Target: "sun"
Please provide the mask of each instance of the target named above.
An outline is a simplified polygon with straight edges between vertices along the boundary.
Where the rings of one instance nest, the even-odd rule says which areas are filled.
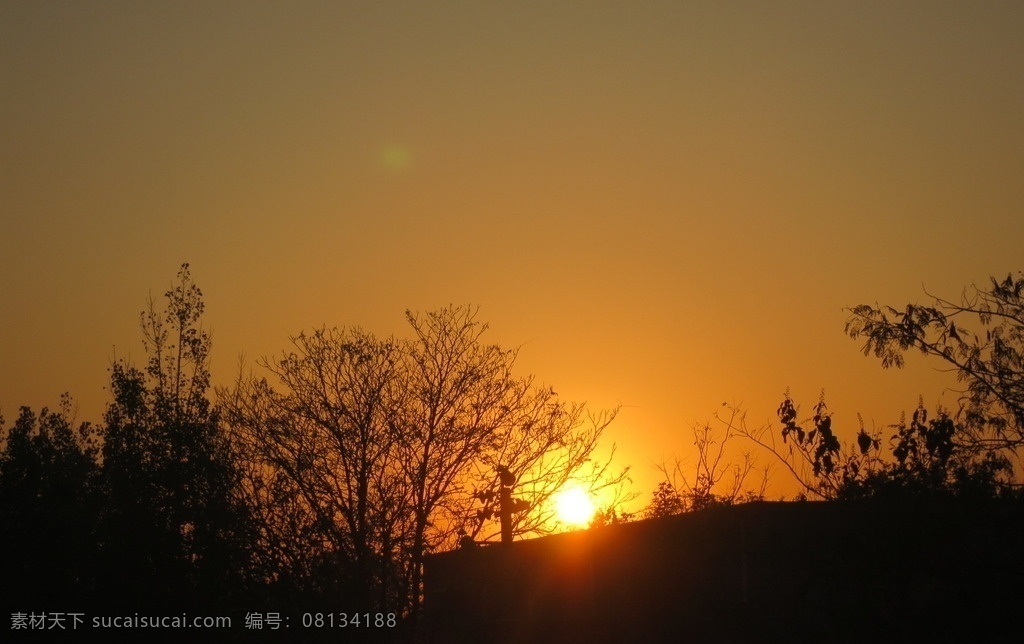
[[[555,508],[558,519],[563,523],[575,526],[586,526],[595,514],[596,508],[591,495],[585,490],[577,485],[563,490],[555,495]]]

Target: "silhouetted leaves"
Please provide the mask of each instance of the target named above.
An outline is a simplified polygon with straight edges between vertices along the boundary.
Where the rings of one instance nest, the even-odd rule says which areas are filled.
[[[680,514],[686,511],[687,507],[683,496],[677,492],[671,483],[667,481],[661,481],[654,492],[652,500],[645,510],[644,515],[645,518],[656,518]]]
[[[795,440],[788,455],[772,450],[798,478],[807,491],[826,499],[843,499],[877,497],[894,498],[955,497],[993,497],[1011,491],[1012,470],[1009,460],[995,451],[979,451],[970,446],[960,446],[955,441],[958,431],[955,421],[941,408],[933,419],[920,402],[908,425],[904,419],[892,427],[890,459],[882,456],[880,436],[867,433],[862,426],[856,436],[856,449],[844,450],[834,432],[823,398],[817,404],[811,421],[816,429],[801,434],[796,419],[797,407],[787,394],[778,411],[783,425],[781,432]],[[796,456],[810,468],[810,476],[801,476],[798,468],[786,457]],[[773,449],[757,436],[748,435],[768,449]]]
[[[148,358],[145,372],[119,361],[110,369],[112,401],[107,408],[103,448],[103,479],[106,501],[100,524],[99,540],[108,593],[123,606],[180,606],[184,603],[220,602],[230,590],[237,590],[248,567],[244,546],[245,510],[234,501],[235,475],[228,446],[207,397],[210,339],[199,325],[203,308],[201,293],[191,280],[187,263],[178,274],[178,285],[166,292],[167,308],[159,312],[152,300],[140,319]]]
[[[16,592],[18,601],[27,609],[39,602],[79,601],[94,589],[96,549],[94,534],[101,495],[97,457],[97,431],[86,422],[75,428],[70,397],[65,394],[57,411],[44,408],[37,415],[23,406],[14,425],[5,432],[0,418],[0,435],[5,434],[0,453],[0,573],[5,591]]]
[[[964,291],[959,303],[935,297],[931,306],[909,304],[902,311],[886,306],[859,305],[850,309],[851,315],[846,324],[846,332],[852,338],[864,340],[863,353],[880,358],[883,368],[904,366],[904,352],[914,348],[949,365],[965,387],[957,416],[958,440],[983,449],[1014,448],[1024,444],[1024,296],[1024,273],[1017,278],[1009,275],[1002,282],[992,279],[987,290],[972,286]]]

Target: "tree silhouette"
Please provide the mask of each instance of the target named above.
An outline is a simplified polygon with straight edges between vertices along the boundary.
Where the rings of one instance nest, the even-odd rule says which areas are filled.
[[[948,497],[971,498],[994,498],[1012,491],[1013,468],[1008,458],[999,452],[959,448],[954,441],[957,431],[956,422],[941,408],[932,419],[920,401],[908,424],[904,415],[892,428],[890,460],[873,459],[872,465],[865,468],[856,467],[861,461],[855,457],[848,459],[843,485],[838,492],[840,498],[939,498]],[[859,439],[860,454],[870,459],[870,451],[878,449],[878,439],[869,444]],[[862,429],[860,437],[866,436]]]
[[[158,312],[152,298],[140,321],[149,362],[143,372],[120,360],[110,367],[112,400],[106,411],[103,451],[103,477],[108,503],[102,522],[101,541],[110,594],[120,603],[172,606],[190,603],[223,602],[227,591],[238,588],[246,567],[243,540],[245,511],[232,499],[236,478],[227,443],[218,428],[218,417],[207,399],[210,338],[199,325],[203,311],[202,293],[191,280],[188,263],[182,265],[176,286],[165,293],[167,309]]]
[[[295,579],[315,577],[316,560],[334,562],[346,594],[336,597],[354,610],[393,608],[401,591],[395,588],[393,570],[400,565],[398,548],[409,529],[409,508],[400,502],[409,494],[392,427],[396,404],[405,395],[399,379],[399,354],[394,342],[380,340],[360,330],[322,329],[292,338],[293,349],[274,361],[264,360],[262,365],[276,377],[281,392],[271,386],[266,379],[240,378],[233,391],[222,391],[221,400],[235,445],[247,466],[245,493],[260,520],[259,552],[268,571]]]
[[[737,430],[745,422],[745,416],[740,410],[722,403],[729,411],[729,416],[715,415],[716,426],[709,422],[697,423],[692,426],[693,445],[696,449],[696,461],[691,465],[677,458],[673,464],[664,463],[659,467],[664,477],[655,491],[651,502],[643,514],[648,517],[657,517],[704,509],[709,507],[763,499],[768,480],[768,467],[764,468],[759,487],[755,489],[748,485],[749,478],[755,469],[755,460],[749,452],[742,454],[739,462],[725,460],[729,442],[742,432]],[[725,478],[728,473],[732,474],[731,478]]]
[[[81,602],[93,589],[96,580],[94,530],[100,499],[97,436],[96,428],[85,422],[74,428],[73,404],[65,393],[56,412],[44,407],[37,415],[24,406],[14,424],[6,433],[0,453],[0,563],[4,592],[14,593],[5,604],[29,609],[41,602],[68,601]]]
[[[668,480],[660,482],[653,494],[653,497],[650,503],[645,509],[643,514],[644,518],[659,518],[681,514],[687,511],[687,504],[682,494],[680,494]]]
[[[492,509],[497,497],[486,495],[499,465],[518,481],[517,496],[523,504],[514,526],[518,534],[542,529],[542,503],[570,478],[596,476],[606,469],[587,462],[604,428],[615,414],[589,416],[584,406],[561,402],[553,390],[512,374],[517,353],[482,341],[487,326],[477,321],[475,309],[452,306],[439,311],[406,315],[413,333],[409,340],[381,339],[357,329],[324,329],[292,338],[293,348],[278,359],[261,361],[276,382],[250,376],[240,377],[234,389],[219,392],[233,440],[252,466],[245,486],[262,518],[263,551],[282,571],[306,566],[284,554],[299,540],[321,556],[334,557],[362,601],[398,609],[415,617],[420,602],[423,557],[429,552],[456,546],[461,536],[475,537],[497,522]]]
[[[879,498],[895,499],[952,498],[957,497],[992,498],[1012,491],[1012,465],[1005,455],[991,450],[980,452],[972,447],[958,446],[954,439],[958,432],[955,421],[941,408],[932,419],[920,401],[908,424],[905,416],[893,426],[887,449],[883,449],[880,431],[870,435],[862,426],[856,436],[855,445],[843,445],[836,434],[823,392],[809,419],[798,420],[799,408],[787,393],[778,410],[782,427],[778,434],[783,444],[778,443],[769,424],[753,432],[740,425],[737,431],[776,456],[804,488],[804,493],[828,500]]]
[[[851,314],[846,324],[846,331],[851,338],[865,340],[863,352],[880,358],[883,368],[903,366],[906,351],[915,349],[946,364],[965,388],[961,393],[960,408],[956,414],[957,430],[953,440],[962,447],[980,450],[1013,449],[1024,445],[1024,274],[1019,273],[1016,279],[1010,274],[1001,283],[993,278],[988,288],[982,289],[973,285],[963,291],[959,303],[934,296],[931,306],[909,304],[902,310],[887,306],[858,305],[850,309]]]

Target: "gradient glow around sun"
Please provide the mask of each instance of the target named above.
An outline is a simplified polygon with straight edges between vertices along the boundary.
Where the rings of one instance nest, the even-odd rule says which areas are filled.
[[[592,496],[580,486],[572,486],[560,492],[555,495],[555,508],[558,519],[563,523],[575,526],[584,526],[588,524],[596,512],[596,507]]]

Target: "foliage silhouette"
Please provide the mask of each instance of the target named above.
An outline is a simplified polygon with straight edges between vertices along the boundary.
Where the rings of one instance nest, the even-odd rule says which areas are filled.
[[[799,408],[787,393],[778,410],[782,428],[779,433],[783,446],[777,443],[769,425],[752,432],[741,426],[739,432],[775,455],[802,485],[805,493],[828,500],[853,499],[992,498],[1013,493],[1013,466],[1006,456],[997,451],[981,451],[960,447],[952,440],[958,431],[955,421],[942,408],[932,419],[920,401],[908,424],[905,417],[893,425],[887,454],[883,451],[880,433],[870,434],[861,427],[856,436],[855,446],[843,446],[835,434],[823,393],[815,407],[813,418],[797,422]]]
[[[875,459],[872,465],[862,470],[855,467],[857,460],[851,460],[839,494],[840,498],[963,498],[982,499],[1008,495],[1013,492],[1013,468],[1008,458],[999,452],[958,449],[953,440],[957,430],[954,420],[941,408],[934,418],[929,419],[924,404],[920,402],[909,423],[903,417],[898,424],[891,426],[894,432],[890,440],[892,460]],[[878,449],[878,442],[874,441],[869,448]]]
[[[644,518],[657,518],[681,514],[687,511],[687,505],[683,495],[678,492],[670,481],[661,481],[654,492],[653,497],[650,503],[645,509],[643,514]]]
[[[931,306],[909,304],[902,310],[887,306],[858,305],[851,309],[845,332],[852,338],[864,340],[863,352],[880,358],[883,368],[904,366],[904,353],[914,348],[945,363],[965,386],[961,393],[960,408],[955,416],[956,430],[952,439],[959,447],[978,450],[1011,449],[1024,445],[1024,274],[1018,273],[1017,279],[1010,275],[1000,282],[993,278],[985,290],[973,285],[963,291],[959,303],[934,296]]]
[[[222,605],[226,597],[243,586],[242,579],[249,569],[244,541],[246,532],[245,509],[233,498],[236,476],[227,442],[219,429],[217,414],[208,401],[210,338],[200,325],[203,308],[202,293],[191,279],[188,263],[181,266],[177,284],[166,293],[166,310],[158,311],[152,299],[140,318],[148,360],[144,372],[120,360],[110,369],[112,401],[106,411],[102,456],[103,482],[108,501],[100,523],[100,543],[109,595],[115,603],[139,606]]]
[[[86,422],[74,427],[73,403],[65,393],[56,412],[44,407],[37,415],[23,406],[14,425],[6,431],[0,454],[0,571],[5,592],[17,592],[17,605],[12,597],[3,604],[30,608],[42,602],[77,601],[94,587],[96,576],[95,522],[100,502],[97,429]]]
[[[382,339],[357,329],[323,329],[293,338],[291,351],[262,363],[270,378],[240,377],[234,388],[221,390],[217,407],[208,400],[210,337],[202,328],[203,297],[184,263],[162,309],[152,298],[139,319],[148,360],[141,370],[120,359],[110,366],[110,400],[100,429],[85,423],[74,429],[70,398],[64,398],[59,412],[23,410],[0,444],[0,532],[5,588],[17,588],[20,598],[90,598],[98,608],[114,612],[156,610],[167,612],[243,608],[255,597],[284,607],[392,610],[415,619],[421,598],[423,556],[466,539],[490,539],[499,531],[495,508],[498,470],[514,483],[517,504],[512,528],[518,536],[554,530],[550,500],[570,481],[593,491],[623,482],[626,472],[611,472],[608,460],[594,460],[593,451],[616,411],[590,413],[585,405],[561,401],[553,389],[512,373],[517,353],[486,342],[474,308],[456,307],[406,316],[413,334],[407,339]],[[620,519],[615,508],[606,508],[612,521]]]

